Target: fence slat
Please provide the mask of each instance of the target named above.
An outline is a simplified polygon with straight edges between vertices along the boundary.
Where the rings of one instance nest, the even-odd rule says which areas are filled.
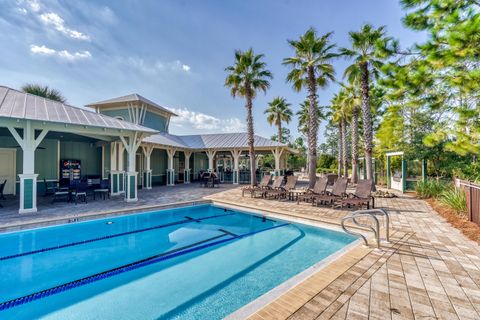
[[[480,185],[472,183],[472,182],[459,179],[455,177],[454,182],[456,187],[462,187],[466,195],[467,209],[469,220],[479,225],[480,225]]]

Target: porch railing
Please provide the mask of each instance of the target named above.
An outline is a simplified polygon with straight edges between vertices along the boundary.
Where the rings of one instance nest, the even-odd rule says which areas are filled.
[[[480,185],[467,181],[455,178],[454,182],[456,187],[461,188],[465,191],[467,206],[467,211],[469,220],[480,226]]]

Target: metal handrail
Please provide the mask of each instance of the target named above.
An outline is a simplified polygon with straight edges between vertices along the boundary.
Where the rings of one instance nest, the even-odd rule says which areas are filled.
[[[351,220],[355,225],[360,227],[367,228],[374,233],[377,244],[377,248],[380,248],[380,224],[377,215],[385,216],[386,241],[389,242],[389,232],[390,220],[388,212],[382,209],[371,209],[367,210],[358,210],[350,214],[342,219],[341,224],[342,228],[346,233],[361,237],[366,245],[369,246],[368,241],[366,237],[361,233],[350,230],[344,225],[347,220]],[[366,216],[370,218],[374,222],[375,226],[373,227],[369,224],[358,222],[357,218],[361,216]]]
[[[375,208],[376,209],[358,210],[356,211],[351,214],[358,215],[362,215],[366,214],[373,215],[381,215],[385,217],[385,224],[386,242],[389,243],[390,241],[390,230],[389,232],[390,226],[390,219],[389,215],[387,211],[383,209]]]

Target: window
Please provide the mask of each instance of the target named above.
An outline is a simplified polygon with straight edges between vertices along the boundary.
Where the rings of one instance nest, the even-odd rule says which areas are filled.
[[[124,121],[124,118],[121,116],[115,116],[115,120],[116,119]]]

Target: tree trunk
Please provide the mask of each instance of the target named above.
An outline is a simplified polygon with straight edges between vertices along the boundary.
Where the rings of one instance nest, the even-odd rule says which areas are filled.
[[[347,151],[348,153],[347,146],[347,125],[346,120],[343,116],[341,120],[342,124],[342,151],[343,173],[345,178],[348,178],[348,158]]]
[[[252,115],[253,104],[252,99],[253,95],[250,88],[247,85],[246,92],[246,98],[247,102],[246,106],[247,110],[247,125],[248,143],[249,147],[250,167],[250,173],[251,177],[250,182],[251,186],[256,186],[256,163],[255,159],[254,138],[253,113]]]
[[[312,188],[314,187],[316,180],[316,173],[317,151],[317,145],[318,123],[316,108],[317,108],[316,81],[315,75],[313,67],[309,67],[308,72],[308,79],[309,103],[310,101],[309,110],[309,117],[308,140],[309,166],[309,187]]]
[[[356,184],[358,181],[358,109],[355,105],[352,111],[351,132],[351,148],[352,154],[351,152],[352,160],[352,183]]]
[[[278,142],[281,143],[282,143],[282,129],[281,122],[279,119],[278,123]],[[278,117],[279,118],[279,115],[277,115]]]
[[[365,153],[366,171],[366,179],[369,179],[373,180],[372,155],[373,147],[373,136],[372,121],[370,105],[369,94],[369,77],[368,62],[360,63],[361,75],[362,99],[362,109],[364,144]]]
[[[342,123],[340,122],[339,122],[338,133],[338,154],[337,158],[338,164],[338,177],[342,177],[343,161],[343,143],[342,145],[343,137]]]

